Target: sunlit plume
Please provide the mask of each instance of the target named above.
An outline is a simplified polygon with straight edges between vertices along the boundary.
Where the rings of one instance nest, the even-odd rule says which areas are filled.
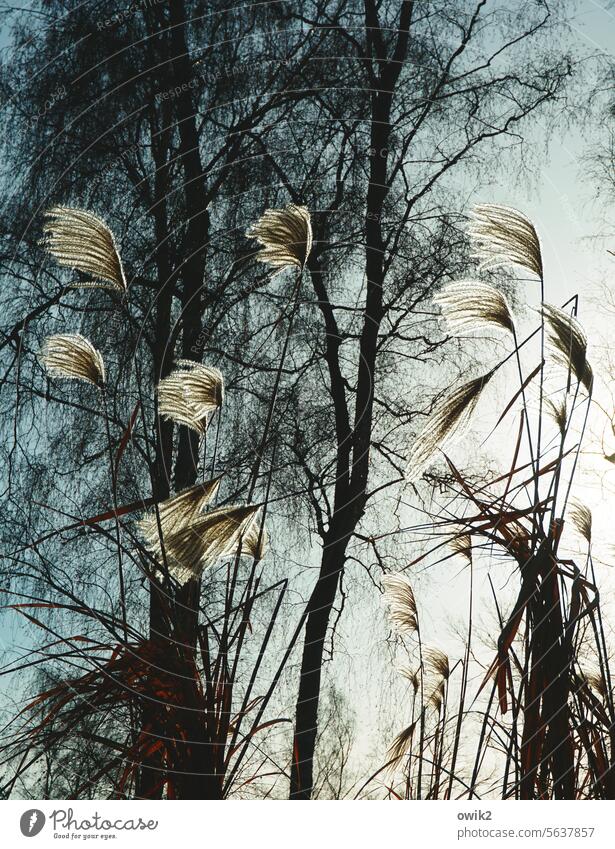
[[[587,336],[578,321],[563,310],[551,304],[544,303],[542,307],[542,313],[544,317],[547,331],[547,339],[554,362],[573,373],[576,379],[587,391],[591,395],[593,387],[593,374],[592,369],[587,359]]]
[[[480,267],[485,269],[512,266],[518,266],[537,276],[541,281],[543,276],[543,266],[539,238],[533,224],[527,217],[517,210],[506,206],[494,204],[481,204],[474,207],[472,214],[473,221],[468,231],[474,250],[474,255],[479,261]]]
[[[53,335],[45,339],[39,356],[42,363],[51,377],[82,380],[90,383],[99,388],[103,388],[105,381],[105,368],[102,356],[86,338],[78,334]]]
[[[310,213],[306,207],[291,204],[283,209],[267,209],[257,223],[246,232],[248,237],[256,239],[261,246],[256,258],[261,262],[266,263],[279,271],[291,266],[303,269],[312,249],[312,230]]]
[[[408,460],[406,475],[407,480],[411,482],[418,479],[436,451],[455,436],[459,436],[470,419],[484,388],[490,379],[493,371],[460,386],[438,404],[429,416],[423,428],[414,441]]]
[[[59,206],[48,209],[43,227],[44,236],[42,243],[59,264],[90,276],[90,280],[71,283],[72,286],[90,288],[108,288],[124,294],[128,288],[120,256],[117,250],[113,234],[105,222],[92,214],[83,210]]]
[[[218,369],[182,359],[178,364],[179,368],[160,381],[157,388],[159,415],[186,426],[201,434],[205,433],[207,426],[207,417],[222,406],[224,398],[224,383],[222,374]]]
[[[259,519],[260,506],[248,505],[246,506],[229,506],[218,508],[200,516],[163,537],[166,562],[170,573],[180,584],[199,577],[204,569],[227,557],[241,555],[250,556],[259,561],[264,555],[267,543],[267,537]]]
[[[195,520],[216,495],[219,489],[220,477],[213,480],[197,484],[164,501],[158,505],[157,512],[151,512],[141,519],[138,525],[148,547],[153,555],[159,560],[162,556],[160,541],[160,533],[164,539]]]
[[[388,609],[388,616],[391,627],[397,634],[412,634],[418,630],[418,622],[416,602],[410,581],[406,576],[400,573],[384,575],[382,581],[384,592],[384,602]]]
[[[512,333],[514,329],[514,320],[507,300],[502,292],[483,282],[471,280],[463,280],[447,284],[435,296],[433,300],[440,307],[448,329],[451,333],[460,334],[486,328],[497,328]]]

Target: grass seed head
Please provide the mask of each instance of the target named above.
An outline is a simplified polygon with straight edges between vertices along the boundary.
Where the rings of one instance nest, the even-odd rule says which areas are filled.
[[[291,204],[283,209],[267,209],[257,223],[246,232],[248,237],[256,239],[261,246],[256,258],[261,262],[269,264],[278,271],[291,266],[303,269],[312,249],[312,230],[310,213],[306,207]]]
[[[481,268],[494,268],[510,266],[518,266],[537,276],[541,281],[543,277],[543,266],[539,238],[533,224],[527,217],[517,210],[506,206],[494,204],[482,204],[475,207],[472,214],[473,222],[468,231],[474,250],[474,255],[479,261]]]
[[[384,592],[384,602],[388,608],[388,616],[392,629],[399,634],[411,634],[419,630],[416,602],[410,581],[403,573],[395,573],[383,576],[382,581]]]
[[[78,334],[53,335],[45,339],[39,356],[42,363],[50,376],[59,378],[83,380],[92,384],[99,388],[103,387],[105,383],[105,368],[102,356],[87,339]]]
[[[124,294],[127,289],[126,279],[113,234],[104,221],[84,210],[59,206],[55,206],[47,211],[43,230],[44,234],[42,244],[60,265],[76,270],[91,276],[91,280],[81,283],[74,283],[72,286],[90,288],[109,288]]]
[[[482,282],[473,280],[461,280],[446,285],[434,296],[434,302],[439,305],[450,333],[461,334],[484,328],[496,328],[512,333],[514,332],[514,322],[512,313],[505,295],[494,287]]]
[[[543,303],[542,312],[545,321],[549,346],[554,360],[557,364],[572,372],[579,383],[584,386],[590,396],[593,388],[593,374],[592,369],[587,359],[587,337],[582,327],[576,319],[561,309],[551,304]]]
[[[164,537],[165,554],[169,571],[173,577],[181,583],[200,576],[204,569],[212,565],[219,560],[230,556],[245,555],[260,560],[264,555],[267,543],[266,534],[258,518],[260,509],[258,505],[238,505],[218,508],[200,516]]]
[[[467,424],[479,400],[481,394],[492,375],[492,371],[460,386],[442,400],[429,416],[423,428],[414,441],[408,460],[406,477],[408,481],[416,481],[437,450],[454,437],[459,435]]]
[[[224,385],[222,373],[217,369],[190,361],[182,360],[178,364],[178,368],[160,381],[157,388],[158,398],[158,407],[160,415],[192,429],[202,435],[206,431],[208,415],[221,407],[224,399]]]

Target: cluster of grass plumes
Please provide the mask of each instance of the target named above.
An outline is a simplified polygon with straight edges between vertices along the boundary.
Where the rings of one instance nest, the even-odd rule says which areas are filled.
[[[274,633],[286,589],[286,579],[267,584],[265,516],[273,466],[268,471],[264,499],[255,504],[256,473],[243,503],[217,503],[224,475],[207,479],[206,468],[214,468],[225,388],[223,374],[211,364],[182,360],[154,386],[140,386],[141,399],[149,397],[157,419],[167,419],[179,435],[192,431],[204,438],[213,415],[218,416],[215,444],[203,438],[202,479],[165,498],[159,498],[151,466],[152,493],[138,502],[122,503],[118,479],[121,459],[138,426],[141,410],[141,445],[150,446],[144,400],[139,400],[119,438],[114,432],[117,419],[108,414],[111,391],[101,353],[80,334],[51,335],[44,341],[39,359],[49,378],[81,380],[97,388],[107,441],[111,498],[96,515],[69,524],[68,530],[90,529],[117,557],[119,599],[112,581],[106,587],[113,606],[110,611],[94,610],[71,595],[68,603],[43,604],[26,596],[16,608],[34,624],[45,627],[34,611],[42,606],[82,616],[98,636],[92,643],[84,637],[58,639],[59,649],[11,667],[11,673],[52,662],[69,664],[69,674],[41,693],[15,718],[1,751],[8,763],[17,765],[2,791],[10,793],[21,778],[80,729],[88,746],[99,750],[102,766],[97,777],[115,798],[140,794],[178,798],[223,798],[261,778],[260,746],[253,739],[286,719],[264,718],[290,653],[267,667],[268,682],[260,669]],[[43,245],[58,264],[81,275],[72,286],[105,289],[121,296],[120,309],[131,308],[125,273],[114,235],[102,219],[80,209],[53,207],[45,217]],[[268,210],[248,234],[261,244],[256,256],[276,273],[292,265],[300,273],[309,255],[312,239],[310,217],[306,208],[292,205],[283,210]],[[160,608],[147,636],[135,624],[142,619],[142,597],[128,594],[140,581],[148,581]],[[205,570],[217,570],[213,600],[204,604],[201,583]],[[270,405],[272,409],[284,364],[280,365]],[[43,537],[51,540],[68,529],[62,528]],[[262,444],[267,442],[270,414],[265,425]],[[199,457],[194,466],[194,477],[199,477]],[[148,508],[136,523],[132,517]],[[38,547],[39,539],[22,550]]]
[[[148,545],[152,554],[165,559],[170,574],[181,583],[199,578],[206,567],[213,565],[219,560],[239,555],[246,555],[258,561],[264,556],[267,540],[266,532],[259,521],[260,505],[222,506],[201,516],[194,516],[188,521],[180,522],[176,528],[157,537],[157,528],[152,528],[150,521]]]
[[[407,575],[385,579],[391,626],[400,639],[410,643],[416,660],[405,674],[412,686],[408,707],[410,720],[392,743],[388,756],[393,775],[386,785],[388,795],[400,798],[615,799],[615,760],[612,732],[615,722],[609,648],[592,556],[593,532],[591,510],[571,497],[594,385],[586,335],[576,317],[577,298],[559,307],[540,303],[540,324],[520,340],[506,299],[490,284],[462,282],[445,286],[435,299],[451,333],[462,334],[482,328],[499,328],[511,335],[514,351],[491,367],[486,375],[451,391],[434,409],[409,450],[408,477],[414,481],[439,456],[445,460],[452,499],[445,514],[434,516],[433,533],[440,538],[415,564],[448,547],[438,563],[459,556],[469,571],[470,596],[467,638],[459,657],[452,664],[445,655],[423,647],[416,600]],[[493,381],[510,358],[516,357],[519,383],[499,419],[519,414],[517,438],[510,448],[511,464],[478,482],[463,472],[444,451],[471,418],[487,380]],[[543,264],[537,230],[523,214],[503,206],[483,205],[475,210],[469,235],[482,269],[515,268],[539,278],[543,292]],[[518,575],[514,599],[494,597],[498,644],[492,662],[482,667],[475,659],[476,645],[472,614],[473,552],[481,551],[481,563],[510,563]],[[544,341],[538,366],[526,372],[518,352],[536,335]],[[580,562],[564,555],[565,519],[587,549]],[[546,369],[559,376],[556,395],[544,394]],[[537,404],[528,405],[525,390],[532,381],[540,384]],[[479,680],[473,694],[469,686]]]
[[[448,656],[438,648],[423,646],[417,603],[410,580],[406,574],[388,574],[383,577],[382,582],[390,627],[411,657],[411,665],[400,667],[400,673],[411,686],[408,722],[391,742],[387,753],[386,772],[396,789],[389,784],[390,791],[396,798],[437,799],[447,792],[448,763],[451,754],[448,711],[449,707],[449,682],[452,672]]]

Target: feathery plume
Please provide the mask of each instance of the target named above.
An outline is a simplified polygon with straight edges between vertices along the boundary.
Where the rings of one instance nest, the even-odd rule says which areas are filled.
[[[71,284],[76,287],[93,288],[108,288],[124,294],[128,288],[121,260],[111,230],[101,219],[83,210],[59,206],[54,206],[46,212],[46,220],[43,226],[44,237],[41,244],[52,254],[59,264],[92,276],[93,280]]]
[[[217,369],[187,360],[180,360],[178,364],[179,368],[160,381],[157,387],[159,414],[203,434],[207,427],[207,416],[222,405],[224,397],[224,385],[222,373]]]
[[[420,671],[417,667],[417,670],[407,666],[401,666],[398,671],[401,675],[409,681],[413,689],[414,693],[416,693],[419,687],[420,683]]]
[[[441,679],[428,697],[428,703],[432,705],[438,713],[441,710],[445,694],[445,680]]]
[[[85,337],[77,334],[53,335],[45,339],[39,357],[50,376],[62,378],[83,380],[93,384],[99,388],[103,388],[105,381],[105,368],[102,356]]]
[[[494,372],[489,372],[484,375],[460,386],[435,407],[415,441],[409,456],[406,475],[408,481],[417,480],[436,450],[455,436],[460,434],[469,421],[484,388]]]
[[[433,300],[441,309],[448,328],[452,333],[460,334],[488,327],[502,329],[510,333],[514,333],[514,320],[507,300],[504,294],[495,288],[483,282],[472,280],[461,280],[446,285],[436,295]]]
[[[382,579],[382,584],[384,591],[384,602],[388,607],[388,617],[392,628],[397,634],[413,633],[419,630],[416,602],[410,581],[406,576],[400,573],[385,575]]]
[[[417,719],[411,725],[401,731],[395,738],[389,748],[387,757],[391,760],[397,763],[411,748],[414,734],[417,724]],[[397,764],[393,763],[390,767],[393,767]]]
[[[582,537],[586,540],[588,544],[591,544],[592,534],[592,514],[589,508],[580,501],[576,500],[572,502],[568,513],[570,520],[573,526]]]
[[[547,327],[548,342],[553,355],[553,360],[566,369],[572,371],[578,382],[584,386],[590,395],[593,387],[593,374],[591,366],[587,359],[587,337],[579,322],[572,316],[554,305],[545,303],[542,307],[542,313],[545,319]]]
[[[204,569],[219,560],[230,556],[247,555],[259,560],[264,554],[267,542],[266,535],[258,519],[260,507],[256,504],[245,506],[227,506],[215,509],[197,518],[188,525],[183,525],[164,538],[165,553],[169,572],[181,583],[200,576]]]
[[[428,648],[424,650],[423,655],[425,662],[436,675],[445,680],[448,680],[450,673],[450,669],[448,656],[443,652],[438,649],[432,648]]]
[[[261,246],[256,258],[262,262],[267,263],[279,271],[292,265],[300,269],[304,267],[312,248],[312,233],[310,213],[306,207],[290,204],[284,209],[268,209],[254,226],[248,230],[246,235],[257,240]]]
[[[582,675],[586,682],[603,698],[605,698],[608,692],[607,684],[604,676],[601,671],[595,670],[582,670]]]
[[[220,485],[220,477],[206,482],[199,483],[158,504],[158,516],[163,539],[195,520],[209,502],[215,497]],[[145,515],[137,524],[151,553],[159,560],[162,556],[158,521],[155,511]]]
[[[593,387],[593,373],[587,358],[587,338],[579,322],[569,314],[554,305],[543,303],[542,308],[542,313],[545,318],[549,345],[552,352],[554,361],[566,369],[570,369],[579,383],[583,385],[590,395]]]
[[[468,231],[474,246],[474,256],[479,260],[481,268],[496,268],[506,266],[519,266],[534,274],[542,281],[543,267],[539,238],[531,221],[517,209],[495,204],[481,204],[474,207],[472,214],[473,222]]]
[[[554,401],[546,395],[543,399],[543,403],[545,407],[545,411],[553,420],[556,424],[562,436],[565,435],[567,423],[567,407],[565,397],[558,402]]]
[[[471,535],[468,533],[464,533],[450,540],[449,546],[453,552],[462,556],[470,565],[472,561],[472,550]]]

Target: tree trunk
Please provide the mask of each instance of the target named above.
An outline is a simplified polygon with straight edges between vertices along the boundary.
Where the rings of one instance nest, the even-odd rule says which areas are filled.
[[[171,329],[172,282],[171,277],[171,261],[169,252],[167,203],[166,198],[168,187],[169,132],[159,132],[159,123],[166,123],[164,118],[159,122],[153,113],[150,117],[150,136],[152,140],[152,153],[156,167],[154,182],[154,204],[152,209],[157,248],[155,258],[159,287],[156,300],[154,359],[154,378],[156,383],[170,372],[171,364],[168,347]],[[170,490],[170,469],[172,458],[172,446],[173,428],[172,423],[156,417],[156,428],[154,466],[152,470],[152,487],[154,497],[158,502],[168,498]],[[163,790],[164,766],[160,749],[144,758],[137,776],[135,793],[140,798],[161,798]],[[158,584],[151,580],[149,591],[149,640],[168,639],[169,627],[166,594]],[[140,712],[140,732],[149,742],[153,742],[163,734],[157,703],[144,698]]]
[[[393,95],[406,54],[412,10],[412,2],[402,2],[398,34],[391,57],[386,54],[375,2],[366,0],[366,19],[367,47],[372,56],[371,71],[374,82],[371,95],[369,179],[364,218],[365,262],[367,289],[361,338],[353,429],[347,442],[336,399],[342,390],[338,376],[341,372],[338,356],[339,344],[331,350],[328,311],[323,309],[328,337],[327,358],[335,409],[338,461],[334,514],[325,541],[319,577],[306,609],[307,616],[296,713],[290,791],[290,798],[306,800],[311,798],[313,783],[313,764],[317,732],[323,651],[330,618],[344,564],[347,545],[364,512],[369,470],[369,458],[373,427],[373,407],[378,336],[383,314],[383,292],[385,281],[385,238],[382,224],[390,177],[388,170]],[[352,447],[351,466],[348,470],[348,441]],[[322,295],[317,292],[322,309]]]
[[[150,592],[150,636],[166,644],[169,664],[175,656],[187,688],[191,693],[186,705],[173,706],[174,721],[165,722],[156,703],[144,712],[144,726],[152,738],[163,735],[163,727],[187,732],[169,743],[167,750],[173,753],[175,763],[163,764],[159,754],[150,755],[141,771],[137,787],[137,795],[150,797],[162,795],[162,778],[172,781],[174,795],[179,798],[219,798],[218,782],[211,779],[204,730],[204,720],[199,714],[202,704],[197,688],[195,659],[200,591],[200,581],[191,581],[173,593],[152,582]],[[203,285],[209,220],[206,204],[206,183],[200,156],[198,135],[190,86],[193,70],[189,55],[185,27],[186,16],[183,1],[175,0],[170,7],[170,26],[167,47],[171,70],[170,79],[180,92],[174,101],[177,126],[180,139],[180,157],[184,179],[184,212],[186,221],[185,258],[175,264],[180,267],[182,311],[182,358],[196,360],[197,341],[202,331],[203,313],[201,291]],[[195,483],[198,469],[198,435],[189,429],[181,426],[174,475],[175,490],[179,491]],[[158,422],[158,452],[155,476],[158,482],[156,497],[166,497],[169,492],[170,427]],[[170,294],[163,296],[159,311],[168,322],[170,315]],[[170,329],[161,328],[165,338],[156,340],[163,350],[167,351]],[[157,366],[167,374],[170,360],[168,354]],[[160,244],[165,244],[167,233],[157,234]]]
[[[349,535],[338,538],[331,534],[331,543],[326,543],[323,552],[319,579],[308,602],[306,626],[301,665],[301,674],[295,714],[295,730],[291,774],[290,799],[310,800],[313,784],[313,763],[316,741],[324,646],[330,618],[344,564]]]

